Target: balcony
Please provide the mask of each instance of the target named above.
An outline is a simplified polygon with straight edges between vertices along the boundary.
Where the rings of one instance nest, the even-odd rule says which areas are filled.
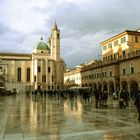
[[[140,50],[137,50],[134,52],[122,55],[119,55],[118,58],[111,58],[106,60],[100,61],[102,60],[96,60],[98,61],[94,62],[93,63],[83,67],[82,70],[82,71],[87,70],[94,69],[100,67],[102,67],[109,64],[115,63],[119,63],[119,61],[123,61],[129,59],[134,58],[138,56],[140,56]]]

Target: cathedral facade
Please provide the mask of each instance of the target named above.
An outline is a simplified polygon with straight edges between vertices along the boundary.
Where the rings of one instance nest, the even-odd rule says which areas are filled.
[[[44,42],[42,37],[36,48],[33,50],[31,54],[11,53],[0,53],[0,88],[2,89],[11,90],[15,88],[19,91],[25,92],[25,91],[33,89],[38,89],[55,90],[59,90],[63,89],[63,76],[65,64],[63,59],[61,58],[60,57],[60,31],[58,28],[56,22],[52,28],[51,37],[49,38],[47,43]]]

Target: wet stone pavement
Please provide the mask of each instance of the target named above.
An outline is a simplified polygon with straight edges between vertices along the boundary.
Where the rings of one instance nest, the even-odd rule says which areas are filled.
[[[95,108],[94,96],[90,102],[91,103],[85,103],[81,98],[77,98],[77,100],[69,100],[71,99],[63,100],[59,100],[54,98],[52,99],[46,97],[41,99],[40,97],[36,100],[31,96],[27,97],[25,94],[21,94],[17,96],[12,96],[0,97],[0,140],[140,140],[140,123],[137,119],[137,113],[133,101],[130,101],[129,107],[125,109],[119,109],[117,100],[113,100],[110,98],[108,102],[108,108]]]

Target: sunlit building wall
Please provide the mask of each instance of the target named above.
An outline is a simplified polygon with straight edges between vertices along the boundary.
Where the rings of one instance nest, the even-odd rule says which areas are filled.
[[[0,52],[0,86],[1,88],[5,88],[8,90],[16,89],[19,91],[25,91],[33,89],[33,90],[39,88],[49,90],[58,90],[63,89],[63,85],[64,81],[63,76],[64,78],[64,68],[65,64],[63,59],[61,58],[60,57],[60,31],[58,28],[56,23],[55,23],[51,31],[51,36],[48,40],[48,42],[45,42],[42,37],[37,45],[33,50],[31,54],[11,53],[6,53]]]

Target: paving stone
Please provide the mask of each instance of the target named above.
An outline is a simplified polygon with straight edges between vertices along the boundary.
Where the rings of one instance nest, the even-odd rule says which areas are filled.
[[[0,97],[0,140],[107,140],[136,140],[140,139],[140,123],[137,119],[137,114],[136,109],[134,105],[134,101],[131,100],[128,107],[125,109],[118,109],[118,100],[112,100],[110,96],[107,108],[95,108],[95,104],[94,97],[92,97],[92,102],[86,103],[79,97],[75,100],[71,100],[69,99],[65,100],[53,98],[40,98],[36,100],[31,96],[26,96],[25,94],[21,94],[15,97],[12,96]]]

